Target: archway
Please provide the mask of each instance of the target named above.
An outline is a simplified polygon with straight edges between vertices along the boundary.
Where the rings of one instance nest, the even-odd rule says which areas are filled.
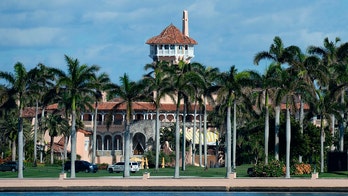
[[[141,133],[136,133],[134,136],[132,142],[133,140],[133,154],[136,155],[143,155],[145,151],[146,147],[145,139],[145,135]]]

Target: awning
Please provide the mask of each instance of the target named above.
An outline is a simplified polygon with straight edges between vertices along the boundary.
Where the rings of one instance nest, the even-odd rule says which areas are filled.
[[[195,134],[193,134],[193,128],[187,128],[186,131],[186,140],[189,141],[193,142],[193,137],[195,137],[195,144],[199,144],[199,137],[201,137],[202,146],[204,143],[203,136],[204,136],[203,132],[203,128],[201,131],[198,129],[197,129]],[[217,128],[208,128],[207,131],[207,145],[211,145],[214,146],[216,145],[216,141],[219,139],[219,135],[217,130],[215,129]]]

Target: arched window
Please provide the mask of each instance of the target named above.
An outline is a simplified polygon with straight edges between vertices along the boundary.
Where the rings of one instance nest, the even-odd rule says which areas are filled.
[[[115,114],[115,117],[114,124],[119,125],[121,125],[123,121],[123,115],[121,114]]]
[[[102,150],[102,139],[100,135],[97,135],[96,140],[96,144],[97,150]]]
[[[84,115],[83,113],[83,121],[92,121],[92,115],[90,114],[85,113]]]
[[[114,149],[117,150],[122,150],[123,148],[123,140],[121,135],[116,135],[114,138]]]
[[[110,135],[108,135],[104,137],[104,150],[112,150],[112,139]]]

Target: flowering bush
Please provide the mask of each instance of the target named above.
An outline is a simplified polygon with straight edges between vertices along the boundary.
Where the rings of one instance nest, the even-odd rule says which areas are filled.
[[[310,164],[298,163],[294,165],[295,169],[294,173],[295,175],[310,174],[311,172],[311,166]]]
[[[276,160],[272,160],[266,165],[262,162],[254,166],[254,169],[253,176],[260,177],[279,177],[283,175],[283,170],[284,164],[281,162]]]

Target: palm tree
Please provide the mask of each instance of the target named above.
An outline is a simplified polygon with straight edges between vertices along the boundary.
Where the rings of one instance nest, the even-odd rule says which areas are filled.
[[[147,87],[146,92],[151,95],[150,96],[156,108],[156,117],[155,130],[156,150],[155,157],[156,155],[155,162],[155,168],[157,172],[159,164],[160,144],[160,125],[159,114],[161,103],[160,104],[161,99],[167,95],[171,96],[170,91],[170,79],[168,75],[165,71],[168,67],[169,66],[167,62],[161,61],[162,62],[157,62],[152,64],[148,64],[145,66],[145,70],[152,69],[149,73],[144,76],[144,83],[145,81]],[[156,95],[151,96],[153,92]]]
[[[282,83],[280,88],[277,89],[275,100],[276,103],[279,104],[285,99],[286,111],[286,178],[290,178],[290,153],[291,133],[290,110],[292,105],[291,104],[295,105],[293,106],[294,110],[296,110],[297,109],[296,104],[296,98],[298,98],[299,91],[300,92],[308,92],[308,87],[304,81],[300,79],[296,73],[290,72],[293,70],[289,69],[283,69],[281,76]]]
[[[45,123],[45,128],[47,129],[51,138],[50,141],[50,146],[51,160],[51,164],[55,163],[54,162],[54,147],[53,149],[54,143],[54,137],[55,137],[62,134],[63,130],[67,128],[69,126],[68,124],[68,120],[65,118],[63,118],[59,111],[54,111],[56,112],[50,113],[48,114],[46,119],[45,120],[44,125]]]
[[[261,75],[256,72],[252,71],[250,71],[250,73],[254,82],[254,91],[258,94],[257,98],[257,102],[259,106],[259,108],[263,108],[264,106],[265,112],[265,123],[264,140],[264,144],[265,163],[267,166],[268,162],[268,156],[269,134],[269,117],[270,95],[273,95],[276,90],[277,86],[279,86],[280,81],[279,80],[279,76],[281,69],[278,65],[272,64],[271,64],[266,71],[264,75]]]
[[[203,113],[204,118],[203,121],[203,132],[204,144],[203,142],[204,148],[204,163],[206,168],[207,166],[207,150],[208,152],[207,145],[207,112],[206,105],[208,101],[208,99],[211,104],[214,100],[212,95],[217,89],[216,82],[219,75],[219,71],[218,68],[216,68],[206,67],[200,64],[194,62],[193,67],[194,65],[194,71],[199,74],[197,75],[202,79],[200,80],[196,80],[194,84],[195,90],[195,94],[194,98],[200,100],[202,106],[204,110]],[[203,98],[203,100],[201,100],[201,95]],[[195,115],[196,113],[196,106],[195,108]],[[194,128],[194,132],[195,134],[195,130]],[[196,115],[195,118],[196,120]]]
[[[321,59],[321,65],[327,67],[329,72],[330,77],[332,81],[336,81],[335,89],[328,89],[331,90],[340,91],[340,97],[337,97],[337,99],[340,99],[341,104],[344,104],[345,91],[348,85],[347,82],[347,65],[346,60],[348,56],[348,42],[337,45],[341,41],[340,38],[336,37],[335,42],[331,41],[327,38],[325,38],[323,43],[324,47],[310,46],[307,49],[310,54],[318,55]],[[342,110],[340,115],[339,115],[341,119],[339,123],[340,135],[340,151],[344,151],[344,111]]]
[[[26,94],[28,91],[28,73],[25,68],[23,64],[18,62],[14,66],[14,74],[9,72],[5,72],[1,71],[0,73],[0,77],[8,82],[18,104],[18,138],[18,178],[23,178],[23,160],[24,156],[23,151],[24,142],[23,133],[23,110],[26,104],[27,99],[26,98]]]
[[[270,60],[277,65],[280,66],[293,60],[293,58],[294,54],[298,54],[300,50],[297,46],[293,46],[284,47],[284,45],[280,37],[277,36],[273,39],[274,43],[270,45],[269,51],[262,51],[256,54],[254,58],[254,65],[258,65],[260,61],[266,59],[266,60]],[[279,133],[280,111],[280,105],[276,105],[275,110],[275,159],[279,161]]]
[[[175,126],[175,168],[174,178],[179,178],[179,174],[180,148],[180,133],[179,116],[180,104],[182,99],[186,100],[194,94],[194,88],[191,81],[196,81],[200,80],[199,76],[195,72],[191,71],[186,71],[188,70],[187,66],[188,66],[185,62],[181,61],[176,65],[172,65],[168,70],[167,74],[168,73],[171,79],[171,86],[173,94],[176,94],[176,96],[173,100],[176,105],[176,112],[175,117],[176,121]],[[183,130],[183,137],[185,137],[185,130]],[[182,159],[185,160],[184,153]],[[185,138],[183,142],[185,145]],[[184,160],[183,163],[184,165]]]
[[[111,83],[108,74],[104,73],[103,73],[99,75],[92,81],[94,86],[94,96],[95,100],[94,113],[93,133],[92,155],[92,163],[95,164],[96,152],[96,138],[97,120],[98,106],[98,102],[102,99],[103,95],[102,93],[109,90],[111,87]]]
[[[242,72],[238,73],[236,67],[232,65],[228,72],[223,72],[218,79],[217,101],[222,104],[225,104],[227,109],[226,128],[227,126],[226,135],[226,143],[227,153],[225,153],[226,177],[232,172],[232,168],[234,171],[236,167],[236,125],[236,102],[238,98],[242,96],[242,90],[243,86],[251,85],[250,73],[246,72]],[[233,107],[233,148],[233,152],[231,154],[231,107]],[[230,158],[232,154],[233,160]]]
[[[311,107],[314,108],[316,113],[320,115],[320,128],[321,132],[320,137],[320,172],[324,172],[324,145],[325,139],[324,124],[324,120],[328,118],[329,120],[332,115],[339,115],[339,113],[342,107],[342,105],[337,102],[333,100],[335,96],[334,97],[333,92],[331,92],[327,89],[323,88],[319,88],[316,92],[317,94],[317,98],[315,101],[311,102]],[[335,122],[330,122],[333,123]]]
[[[34,132],[34,144],[33,165],[36,166],[37,156],[37,142],[38,122],[38,118],[39,104],[42,104],[42,101],[44,94],[49,90],[47,89],[53,86],[52,80],[53,82],[53,75],[46,66],[40,63],[29,73],[31,73],[28,78],[29,80],[29,85],[30,83],[29,89],[31,97],[35,103],[35,111]]]
[[[71,178],[75,178],[75,171],[76,149],[76,112],[77,108],[76,107],[80,100],[84,97],[89,94],[89,95],[93,94],[93,82],[95,78],[95,73],[99,70],[99,66],[89,66],[85,64],[81,65],[77,59],[74,59],[65,55],[65,60],[67,64],[68,69],[67,73],[57,69],[55,71],[59,77],[57,82],[57,86],[58,86],[65,90],[68,94],[70,98],[71,110],[72,114],[71,115],[71,171]]]
[[[124,135],[124,142],[125,146],[124,151],[124,160],[125,164],[123,176],[128,178],[130,175],[129,170],[130,152],[131,154],[130,143],[130,126],[133,120],[132,119],[132,103],[141,99],[144,98],[143,93],[144,87],[143,83],[131,81],[126,73],[125,72],[124,76],[120,77],[120,85],[113,85],[113,86],[110,90],[110,96],[115,95],[123,99],[120,103],[115,106],[115,109],[121,105],[122,104],[126,104],[126,125]]]

